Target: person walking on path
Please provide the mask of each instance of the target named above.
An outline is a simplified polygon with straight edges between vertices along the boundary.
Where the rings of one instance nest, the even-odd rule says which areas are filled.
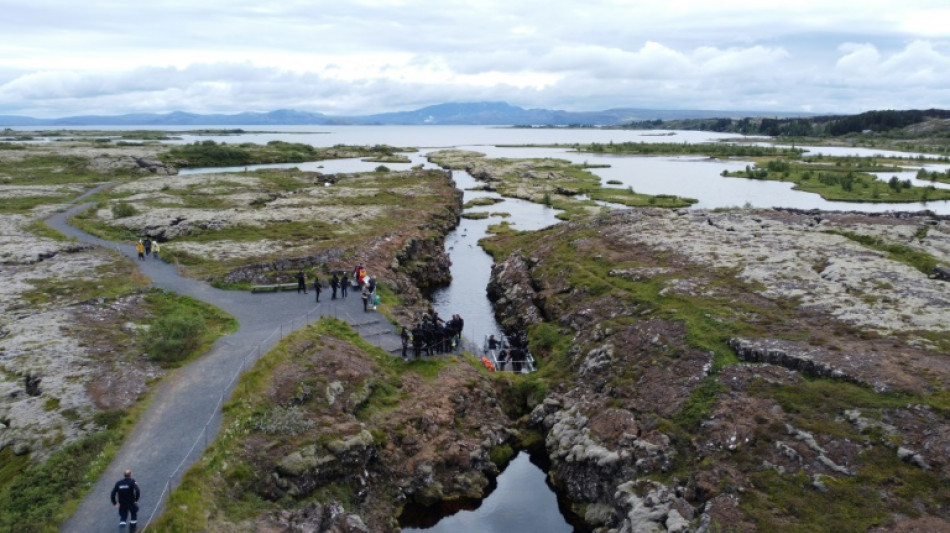
[[[319,302],[319,299],[322,288],[320,282],[319,277],[315,276],[314,285],[314,290],[316,294],[316,302]]]
[[[145,248],[144,244],[141,239],[137,241],[136,246],[136,250],[138,255],[138,259],[140,260],[144,260],[145,252]]]
[[[368,304],[370,296],[370,292],[368,286],[364,284],[361,291],[361,295],[363,306],[364,312],[368,312]]]
[[[340,282],[341,297],[344,299],[347,297],[348,288],[350,281],[348,277],[347,273],[344,272]]]
[[[150,238],[146,237],[143,242],[144,248],[144,253],[145,257],[147,257],[151,255],[152,246],[152,242]]]
[[[298,284],[297,290],[298,294],[302,293],[307,294],[306,282],[304,273],[300,270],[297,274],[296,277]]]
[[[331,299],[335,300],[337,296],[337,291],[339,287],[339,279],[336,272],[334,272],[331,279],[330,283],[331,291],[332,291],[331,295]]]
[[[152,244],[152,253],[153,257],[157,259],[159,256],[160,246],[158,241],[153,241]]]
[[[132,477],[132,470],[125,470],[124,477],[115,483],[110,495],[110,499],[114,507],[118,507],[120,529],[125,528],[127,516],[129,518],[130,532],[135,532],[137,525],[137,515],[139,508],[137,503],[140,498],[140,490],[136,482]]]

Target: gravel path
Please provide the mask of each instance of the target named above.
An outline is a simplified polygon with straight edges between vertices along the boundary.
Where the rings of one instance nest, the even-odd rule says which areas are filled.
[[[392,353],[397,353],[401,346],[398,331],[381,315],[374,312],[364,313],[358,293],[351,290],[347,299],[331,300],[327,291],[322,292],[320,303],[316,302],[312,291],[305,295],[292,292],[253,294],[249,292],[219,290],[199,281],[181,276],[175,266],[153,258],[138,262],[134,246],[100,239],[69,225],[66,220],[89,205],[76,206],[47,220],[49,225],[66,235],[88,243],[115,249],[136,261],[140,270],[152,280],[154,286],[205,301],[230,313],[240,322],[238,331],[217,341],[208,353],[191,363],[172,372],[155,392],[149,407],[90,493],[61,530],[68,532],[116,531],[117,514],[109,502],[109,494],[115,481],[121,478],[124,470],[130,467],[142,491],[139,516],[140,531],[146,527],[150,519],[159,515],[168,492],[178,484],[183,473],[200,455],[217,434],[220,423],[220,406],[231,393],[239,373],[248,368],[284,336],[324,316],[333,316],[349,323],[366,339]]]

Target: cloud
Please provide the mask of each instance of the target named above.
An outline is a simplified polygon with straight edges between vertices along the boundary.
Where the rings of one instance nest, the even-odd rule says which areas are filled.
[[[837,60],[835,73],[853,83],[870,84],[877,86],[892,86],[921,85],[925,86],[942,85],[946,87],[950,81],[950,55],[941,52],[931,43],[915,39],[903,49],[885,56],[871,43],[845,43],[838,49],[843,55]]]
[[[6,0],[0,28],[0,114],[26,114],[45,117],[85,113],[169,112],[174,110],[229,113],[291,108],[334,114],[360,114],[406,109],[446,101],[505,100],[515,105],[580,110],[626,107],[787,110],[808,109],[820,112],[859,112],[871,105],[895,108],[950,106],[943,89],[950,84],[947,42],[950,32],[940,23],[948,13],[942,2],[926,0],[817,1],[754,5],[738,0],[699,1],[679,0],[659,4],[621,0],[561,1],[362,0],[343,2],[228,0],[157,0],[143,3],[96,0],[80,3],[63,0]]]

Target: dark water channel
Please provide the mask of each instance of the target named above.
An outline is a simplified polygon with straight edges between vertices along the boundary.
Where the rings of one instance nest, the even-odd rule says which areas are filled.
[[[574,530],[561,513],[556,495],[546,484],[546,477],[542,469],[534,464],[527,453],[521,452],[508,465],[502,474],[498,477],[490,494],[481,501],[466,502],[453,506],[444,505],[440,508],[441,514],[448,515],[435,522],[438,517],[429,510],[421,512],[409,508],[403,518],[405,527],[402,531],[406,533],[420,532],[435,533],[501,533],[520,532],[568,533]]]
[[[462,218],[458,227],[447,235],[445,247],[451,259],[452,283],[436,290],[430,295],[435,310],[444,318],[457,313],[465,319],[464,336],[479,346],[488,335],[501,333],[486,291],[493,260],[479,245],[478,241],[487,235],[489,226],[506,222],[518,230],[536,230],[558,223],[557,209],[517,199],[503,198],[497,193],[472,189],[481,185],[465,171],[453,171],[453,178],[463,193],[463,203],[482,196],[502,200],[492,205],[471,207],[466,212],[486,211],[493,215],[485,219]],[[545,471],[532,461],[527,453],[521,452],[493,482],[490,494],[483,500],[445,503],[427,508],[408,508],[401,519],[405,531],[415,531],[465,533],[505,532],[534,533],[557,533],[575,531],[559,507],[557,496],[547,483]],[[277,165],[254,165],[249,168],[299,167],[304,170],[316,170],[327,173],[372,171],[377,164],[354,159],[299,164]],[[412,164],[389,164],[397,171],[419,164],[432,168],[422,153],[411,154]],[[185,169],[181,174],[212,172],[241,172],[245,167]]]
[[[506,221],[518,230],[537,230],[557,223],[556,209],[520,200],[500,197],[497,193],[471,190],[480,184],[466,172],[454,171],[453,177],[458,187],[463,190],[463,202],[482,197],[502,199],[498,204],[468,208],[466,212],[484,211],[494,214],[485,219],[462,218],[458,227],[446,237],[446,250],[452,260],[452,283],[435,291],[431,296],[434,308],[443,317],[458,313],[465,319],[464,333],[467,338],[480,344],[487,335],[501,333],[486,292],[493,260],[477,243],[487,235],[488,227]],[[521,452],[495,480],[496,488],[483,501],[449,505],[440,505],[425,509],[408,509],[401,519],[407,533],[415,531],[465,533],[517,532],[528,533],[550,533],[569,532],[574,530],[559,509],[557,497],[547,483],[544,471],[529,459],[529,454]],[[504,218],[497,213],[507,213]]]
[[[443,317],[458,313],[465,319],[464,333],[467,338],[481,345],[483,339],[491,334],[500,335],[500,328],[495,320],[491,304],[487,297],[486,290],[493,262],[492,258],[479,246],[478,241],[487,235],[489,226],[506,222],[517,230],[537,230],[557,223],[557,209],[517,199],[503,198],[497,193],[470,189],[480,186],[478,182],[465,171],[454,171],[453,177],[458,187],[463,190],[463,201],[486,197],[502,200],[494,205],[469,207],[465,212],[487,212],[494,215],[484,219],[469,219],[463,217],[458,227],[446,236],[446,250],[452,261],[451,271],[452,283],[433,292],[430,297],[437,312]]]

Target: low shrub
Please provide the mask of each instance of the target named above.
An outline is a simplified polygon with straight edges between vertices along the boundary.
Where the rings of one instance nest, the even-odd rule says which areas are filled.
[[[138,212],[136,208],[131,204],[124,202],[120,202],[115,204],[111,207],[111,211],[114,218],[124,218],[136,215]]]
[[[153,360],[169,363],[176,362],[186,359],[192,351],[200,345],[205,323],[203,318],[190,310],[180,310],[171,314],[160,317],[154,321],[145,336],[146,351]]]

